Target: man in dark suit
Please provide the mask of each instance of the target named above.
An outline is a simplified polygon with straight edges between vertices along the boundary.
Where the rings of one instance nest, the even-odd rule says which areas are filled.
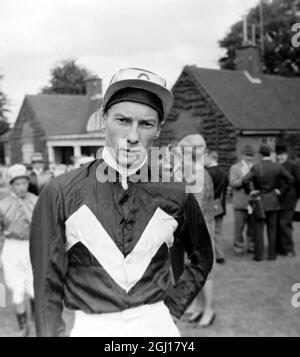
[[[215,215],[215,234],[214,236],[216,260],[217,263],[221,264],[225,263],[225,256],[223,246],[223,231],[223,218],[226,213],[226,196],[228,184],[229,183],[228,178],[224,171],[219,167],[218,162],[218,154],[216,151],[206,150],[205,163],[206,168],[212,179],[214,187],[214,198],[215,206],[221,206],[221,211],[216,210]],[[220,204],[215,203],[219,200]]]
[[[262,144],[259,151],[261,158],[261,162],[253,166],[250,171],[243,180],[246,193],[253,195],[259,191],[264,209],[268,236],[268,260],[276,260],[276,243],[277,225],[278,213],[280,209],[279,196],[284,195],[293,183],[293,177],[280,165],[271,161],[271,146],[264,144]],[[260,217],[256,216],[254,211],[254,233],[255,249],[254,260],[259,261],[263,260],[264,244],[263,236],[264,226],[264,220]]]
[[[42,154],[38,152],[36,152],[32,154],[31,161],[32,169],[29,176],[29,186],[28,191],[38,196],[45,185],[52,179],[52,175],[49,170],[45,170],[45,163]]]
[[[287,171],[292,175],[294,179],[294,183],[280,198],[279,228],[277,234],[277,238],[276,247],[278,252],[289,257],[295,256],[295,251],[293,237],[293,216],[297,201],[300,196],[300,165],[294,161],[290,159],[288,155],[287,148],[285,145],[276,145],[276,154],[278,163],[282,165],[286,171]]]

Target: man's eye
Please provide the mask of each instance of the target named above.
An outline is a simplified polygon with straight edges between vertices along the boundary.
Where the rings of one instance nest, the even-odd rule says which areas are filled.
[[[124,124],[128,122],[128,119],[126,118],[116,118],[116,121],[120,122],[118,123]]]
[[[144,127],[149,127],[149,128],[154,126],[155,125],[151,122],[143,122],[140,124]]]

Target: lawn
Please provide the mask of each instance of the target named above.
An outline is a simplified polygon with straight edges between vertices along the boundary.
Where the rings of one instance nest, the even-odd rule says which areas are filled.
[[[184,317],[180,322],[179,326],[183,336],[210,336],[296,336],[300,337],[300,308],[293,308],[291,301],[293,294],[291,290],[293,284],[300,283],[300,223],[294,224],[297,257],[291,259],[280,257],[275,261],[253,262],[251,255],[237,257],[232,254],[232,236],[233,224],[231,207],[229,205],[227,216],[224,223],[224,243],[227,261],[225,265],[217,265],[214,274],[216,319],[213,325],[206,329],[201,329],[195,324],[190,324],[184,321]],[[15,336],[17,329],[17,325],[10,305],[6,308],[0,308],[0,336]],[[8,295],[8,303],[10,299]]]

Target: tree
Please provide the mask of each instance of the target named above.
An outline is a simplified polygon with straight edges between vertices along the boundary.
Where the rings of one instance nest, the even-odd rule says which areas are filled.
[[[263,27],[264,35],[262,39],[259,30],[256,30],[256,43],[260,49],[263,66],[263,72],[267,74],[272,74],[293,77],[300,77],[300,47],[296,47],[292,45],[292,38],[294,34],[291,29],[295,23],[300,22],[300,0],[272,0],[270,1],[261,1],[263,16]],[[243,44],[243,21],[239,21],[232,26],[230,31],[219,43],[220,47],[227,49],[226,55],[219,60],[220,68],[235,70],[235,65],[236,49]],[[254,24],[258,29],[261,20],[260,11],[260,5],[256,5],[247,15],[247,21],[249,25]]]
[[[50,85],[42,88],[42,94],[70,94],[81,95],[85,94],[85,81],[86,77],[90,74],[89,71],[84,68],[77,65],[76,60],[72,59],[68,59],[60,62],[53,68],[51,70],[51,74]]]
[[[9,125],[7,121],[7,117],[6,115],[9,111],[7,107],[9,103],[7,97],[3,91],[1,89],[0,92],[0,135],[2,135],[6,133],[9,129]],[[1,76],[0,74],[0,80],[4,79],[3,78],[2,74]]]

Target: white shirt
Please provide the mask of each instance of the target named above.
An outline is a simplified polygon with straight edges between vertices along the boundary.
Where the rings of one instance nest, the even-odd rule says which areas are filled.
[[[241,168],[241,169],[243,176],[246,176],[250,170],[253,165],[252,163],[248,164],[245,160],[241,160],[242,167]]]

